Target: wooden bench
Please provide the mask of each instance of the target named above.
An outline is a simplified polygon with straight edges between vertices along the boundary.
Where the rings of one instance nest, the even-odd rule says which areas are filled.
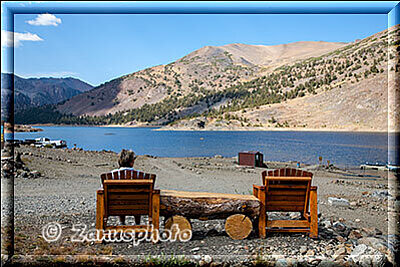
[[[258,222],[258,229],[260,237],[265,238],[267,232],[308,232],[310,236],[314,238],[318,236],[318,232],[317,187],[311,185],[313,173],[295,169],[285,168],[272,171],[266,171],[262,172],[262,176],[263,186],[253,185],[253,194],[261,201],[261,208]],[[302,218],[299,220],[268,220],[267,212],[301,212]]]
[[[195,192],[168,190],[161,190],[160,203],[160,215],[165,217],[164,229],[171,229],[172,224],[176,224],[181,231],[188,230],[193,230],[189,219],[198,219],[202,221],[216,219],[225,219],[225,229],[227,234],[234,239],[243,239],[249,236],[253,228],[253,220],[259,216],[260,210],[260,201],[254,195],[227,194],[221,193]]]
[[[101,176],[103,188],[97,191],[96,225],[96,229],[101,230],[131,230],[137,232],[141,231],[148,232],[152,230],[155,232],[159,230],[160,195],[160,191],[154,189],[155,175],[151,174],[146,174],[141,172],[128,170],[123,170],[118,172],[102,174]],[[109,216],[135,216],[136,225],[108,226],[107,221]],[[142,225],[137,219],[142,215],[148,215],[149,219],[148,224]]]

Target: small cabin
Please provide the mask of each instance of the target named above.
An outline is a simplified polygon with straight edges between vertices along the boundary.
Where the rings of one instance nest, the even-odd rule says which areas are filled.
[[[239,152],[239,165],[244,166],[258,167],[262,167],[264,166],[263,159],[263,154],[257,151],[242,151],[244,152]]]

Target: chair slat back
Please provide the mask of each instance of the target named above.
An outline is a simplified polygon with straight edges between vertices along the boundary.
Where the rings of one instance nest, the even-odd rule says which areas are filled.
[[[308,208],[309,195],[312,178],[312,173],[300,170],[287,168],[270,171],[265,171],[262,173],[263,183],[266,187],[266,210],[270,211],[301,212],[305,213]]]
[[[117,180],[113,179],[111,180],[104,180],[103,182],[105,198],[105,210],[106,216],[128,215],[147,215],[151,216],[152,206],[152,200],[151,202],[154,186],[154,180],[150,179],[145,179]]]
[[[144,173],[140,171],[134,170],[119,170],[114,172],[101,174],[101,178],[103,185],[105,180],[122,180],[129,179],[127,180],[134,179],[150,179],[154,181],[155,184],[156,179],[156,175],[152,174]]]
[[[267,176],[270,177],[280,176],[281,177],[313,177],[313,174],[310,172],[305,171],[297,169],[291,168],[283,168],[274,170],[267,171],[263,171],[262,174],[263,185],[265,185],[265,179]]]

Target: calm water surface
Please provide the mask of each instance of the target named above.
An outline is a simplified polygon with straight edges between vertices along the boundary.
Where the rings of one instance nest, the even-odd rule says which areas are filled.
[[[262,152],[266,161],[298,161],[310,164],[318,164],[318,156],[322,156],[325,162],[329,159],[333,164],[341,166],[355,166],[367,162],[373,163],[377,162],[386,163],[388,158],[388,133],[318,132],[293,132],[277,131],[271,132],[261,131],[257,132],[227,131],[154,131],[155,128],[84,127],[50,126],[41,128],[45,131],[34,133],[15,133],[15,139],[46,137],[66,140],[70,149],[74,144],[86,150],[111,150],[117,152],[124,148],[133,150],[140,155],[146,154],[163,157],[192,157],[222,155],[226,157],[232,157],[237,155],[239,151],[254,150]]]

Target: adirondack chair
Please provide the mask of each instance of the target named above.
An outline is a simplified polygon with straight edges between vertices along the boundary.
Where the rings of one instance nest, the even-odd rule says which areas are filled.
[[[103,188],[97,191],[96,225],[96,229],[101,230],[128,230],[148,232],[151,230],[158,231],[159,227],[160,197],[160,191],[154,189],[154,185],[156,176],[152,174],[148,174],[136,171],[127,170],[123,170],[118,172],[102,174],[101,177]],[[150,222],[146,225],[141,225],[140,222],[133,225],[111,226],[107,226],[107,220],[109,216],[135,216],[135,220],[140,215],[148,215]]]
[[[140,171],[134,170],[122,170],[114,172],[101,174],[102,185],[103,181],[107,179],[112,180],[118,180],[123,179],[121,180],[128,179],[150,179],[154,181],[154,184],[156,179],[156,175],[152,174],[144,173]],[[141,221],[141,215],[137,215],[135,216],[134,217],[135,223],[136,225],[140,225]],[[120,217],[120,221],[124,224],[125,224],[125,217],[126,216],[122,215],[118,217]]]
[[[296,169],[286,168],[271,171],[262,171],[262,178],[263,186],[253,185],[253,194],[261,201],[261,206],[258,229],[260,237],[265,238],[267,232],[308,232],[310,237],[315,238],[318,236],[317,186],[311,186],[313,173]],[[300,212],[303,217],[299,220],[268,220],[267,212]]]

